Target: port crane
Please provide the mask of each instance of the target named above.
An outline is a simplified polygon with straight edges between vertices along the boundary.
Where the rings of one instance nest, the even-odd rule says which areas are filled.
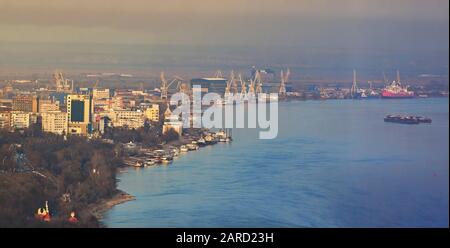
[[[250,80],[249,84],[248,93],[249,95],[254,96],[255,92],[255,88],[256,78],[255,80],[251,79]]]
[[[179,77],[175,77],[180,81],[178,81],[177,88],[178,92],[186,94],[189,94],[189,85],[186,83],[184,83],[183,79]]]
[[[353,73],[353,79],[352,86],[350,90],[350,94],[353,99],[356,95],[358,90],[357,85],[356,75],[356,71],[354,68]]]
[[[71,84],[72,86],[70,88],[69,82],[70,80],[64,78],[63,73],[60,71],[55,71],[53,75],[53,77],[55,81],[56,91],[61,92],[72,90],[73,92],[73,80],[71,80]]]
[[[260,70],[257,70],[255,76],[256,89],[255,90],[256,92],[254,93],[259,94],[263,93],[262,86],[263,85],[260,72],[258,71]]]
[[[237,95],[239,91],[238,88],[238,83],[236,79],[235,78],[235,77],[233,70],[231,76],[232,76],[231,80],[232,79],[231,85],[233,90],[234,95]]]
[[[233,72],[233,70],[230,72],[230,76],[228,80],[227,79],[227,83],[225,89],[225,96],[226,98],[231,95],[231,87],[234,86],[235,82],[234,70]]]
[[[168,97],[168,90],[171,85],[176,82],[178,82],[177,87],[177,91],[178,89],[181,93],[181,90],[186,91],[188,91],[188,89],[187,85],[182,82],[184,81],[181,77],[175,76],[174,77],[169,83],[165,78],[164,72],[162,71],[160,75],[161,81],[162,83],[160,88],[161,92],[161,99],[162,99],[166,100]]]
[[[92,89],[96,89],[99,83],[99,80],[96,80],[92,88]]]
[[[239,74],[239,80],[241,83],[241,96],[242,100],[244,98],[246,98],[247,94],[246,83],[244,79],[243,81],[241,74]]]
[[[223,78],[223,75],[221,71],[219,70],[218,69],[214,75],[215,78]]]
[[[279,89],[279,95],[283,96],[286,95],[286,87],[285,85],[288,80],[290,75],[290,71],[288,67],[286,74],[285,75],[282,69],[281,72],[281,81]]]

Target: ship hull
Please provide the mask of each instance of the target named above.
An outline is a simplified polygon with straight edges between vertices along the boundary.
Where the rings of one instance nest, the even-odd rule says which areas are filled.
[[[395,93],[387,91],[383,91],[382,93],[382,97],[385,98],[396,99],[413,98],[414,96],[414,94],[412,93]]]

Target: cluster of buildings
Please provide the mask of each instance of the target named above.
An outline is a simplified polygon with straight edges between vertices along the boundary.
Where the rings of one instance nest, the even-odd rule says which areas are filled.
[[[137,129],[148,124],[162,123],[162,132],[165,133],[172,129],[182,136],[182,123],[180,119],[171,115],[169,107],[165,112],[160,122],[160,103],[164,107],[168,99],[167,94],[173,81],[160,88],[159,92],[131,89],[120,89],[96,88],[97,84],[90,88],[79,88],[75,90],[73,80],[68,79],[60,72],[55,72],[53,76],[54,82],[52,89],[36,89],[28,91],[14,89],[11,83],[0,89],[0,128],[12,130],[29,128],[33,124],[39,125],[43,131],[51,133],[88,136],[103,133],[109,127],[119,127],[133,129]],[[174,90],[187,93],[196,85],[202,94],[212,92],[223,95],[233,87],[234,92],[242,92],[249,88],[256,87],[255,83],[257,78],[266,81],[274,81],[275,73],[269,69],[260,70],[252,69],[252,79],[242,79],[239,74],[239,80],[233,76],[232,80],[222,77],[220,73],[212,77],[200,78],[195,78],[187,82],[181,82]],[[278,91],[280,83],[265,83],[262,87],[263,92]]]
[[[0,128],[10,130],[25,129],[34,124],[38,124],[45,132],[60,134],[65,134],[89,136],[104,132],[107,127],[120,127],[132,129],[136,129],[144,126],[146,122],[150,125],[159,123],[160,119],[160,111],[159,98],[156,97],[143,91],[127,90],[93,89],[81,88],[75,92],[45,92],[37,90],[33,92],[28,92],[16,90],[9,85],[0,90]],[[181,136],[181,129],[179,133]]]

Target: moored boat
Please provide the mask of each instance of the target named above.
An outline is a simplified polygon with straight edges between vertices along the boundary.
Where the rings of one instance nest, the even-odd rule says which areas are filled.
[[[186,147],[187,147],[189,151],[198,150],[199,148],[200,147],[196,144],[190,143],[192,144],[187,144]]]
[[[147,159],[144,164],[146,166],[151,166],[156,164],[156,163],[155,159],[150,158],[152,159]]]
[[[170,164],[173,160],[173,158],[169,156],[165,156],[161,158],[161,163],[164,164]]]
[[[134,166],[135,167],[137,168],[145,166],[144,165],[144,164],[138,161],[138,162],[135,163]]]
[[[181,147],[180,145],[180,152],[184,153],[189,151],[188,147],[186,145],[182,145]]]
[[[196,144],[201,147],[206,146],[207,145],[205,140],[202,136],[201,138],[197,140]]]

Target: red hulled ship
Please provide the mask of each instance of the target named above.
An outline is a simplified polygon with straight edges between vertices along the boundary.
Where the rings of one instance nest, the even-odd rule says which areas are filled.
[[[410,98],[414,97],[414,93],[413,91],[409,91],[407,85],[406,87],[402,87],[400,80],[399,72],[397,70],[397,81],[393,81],[391,85],[386,86],[382,91],[381,94],[383,98]]]

